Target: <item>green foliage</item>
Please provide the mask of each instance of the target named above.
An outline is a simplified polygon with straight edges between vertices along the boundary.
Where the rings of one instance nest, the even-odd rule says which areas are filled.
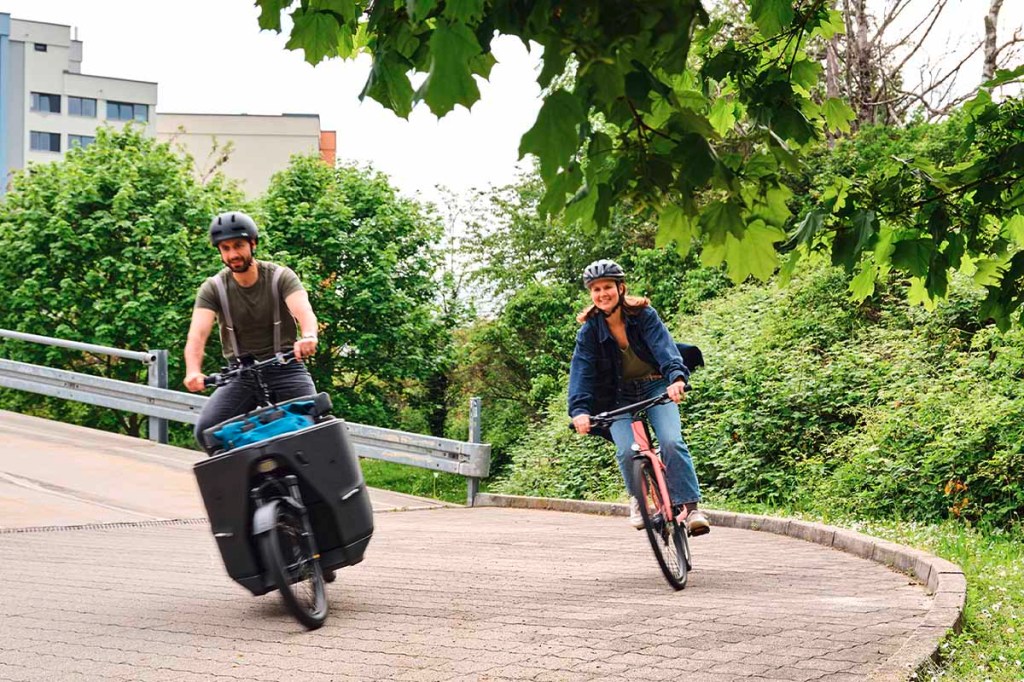
[[[716,295],[729,284],[720,271],[697,266],[695,255],[685,259],[674,249],[653,248],[654,226],[640,217],[616,209],[610,216],[610,228],[596,235],[586,235],[561,220],[541,221],[536,210],[544,191],[538,178],[526,176],[516,185],[496,191],[479,211],[490,220],[474,220],[468,241],[473,252],[468,257],[481,263],[473,278],[495,294],[496,307],[492,318],[478,320],[458,335],[449,394],[461,401],[468,395],[482,396],[484,411],[484,440],[492,444],[495,471],[506,466],[508,448],[522,437],[539,417],[566,377],[578,327],[575,317],[590,301],[581,284],[581,271],[590,261],[611,256],[617,259],[629,273],[628,286],[632,294],[648,296],[661,313],[670,318],[681,308],[692,313],[701,301]],[[451,400],[455,412],[448,428],[455,438],[465,433],[464,404]]]
[[[1024,261],[1019,245],[990,227],[1020,213],[1024,204],[1024,119],[1021,99],[993,102],[989,90],[1024,78],[1020,69],[1002,71],[963,107],[965,137],[949,164],[918,157],[887,157],[865,174],[833,185],[794,223],[779,198],[792,174],[808,174],[805,161],[825,136],[847,134],[856,113],[843,100],[821,96],[821,64],[805,49],[844,31],[843,15],[825,0],[746,0],[747,18],[739,23],[709,16],[701,0],[531,3],[495,1],[369,3],[361,0],[298,3],[288,49],[304,49],[309,62],[368,51],[374,62],[364,92],[403,117],[421,100],[440,116],[459,104],[469,107],[480,97],[475,77],[486,77],[494,60],[489,44],[496,33],[543,46],[543,66],[537,80],[546,93],[535,124],[522,138],[519,153],[536,155],[546,190],[538,208],[543,216],[560,214],[587,233],[610,222],[613,207],[625,203],[660,214],[661,243],[675,242],[682,255],[699,242],[705,265],[725,264],[734,284],[753,276],[765,282],[778,268],[780,249],[829,250],[834,263],[860,272],[853,291],[860,301],[871,293],[873,281],[895,270],[916,278],[913,300],[931,307],[946,294],[950,274],[965,263],[985,262],[989,298],[979,313],[1004,327],[1012,320],[1024,321]],[[261,27],[281,31],[280,14],[295,3],[291,0],[258,0]],[[427,74],[422,86],[414,92],[409,78],[412,73]],[[785,243],[785,229],[792,230],[793,244]]]
[[[830,482],[829,495],[851,506],[868,508],[873,515],[936,518],[949,514],[967,519],[1004,523],[1024,514],[1024,489],[1021,485],[1021,472],[1024,468],[1024,402],[1019,394],[1024,373],[1024,337],[1017,331],[1004,334],[987,327],[965,340],[953,329],[942,345],[958,351],[944,353],[923,349],[900,364],[900,378],[880,388],[875,405],[863,409],[864,427],[828,445],[823,455],[839,463]],[[863,486],[864,479],[874,479],[871,486]]]
[[[817,277],[797,278],[787,289],[742,288],[710,304],[700,317],[687,323],[688,341],[702,347],[708,366],[693,378],[695,390],[685,409],[690,443],[703,487],[708,491],[726,491],[741,499],[773,501],[792,499],[799,487],[796,468],[839,435],[854,426],[857,417],[851,408],[866,391],[870,370],[853,357],[836,357],[832,348],[843,345],[859,322],[859,313],[843,302],[844,279],[838,273],[829,272]]]
[[[853,174],[835,175],[797,228],[795,238],[804,253],[814,250],[830,253],[833,263],[861,273],[854,292],[860,301],[871,293],[871,284],[894,270],[914,278],[914,300],[932,308],[947,292],[952,271],[983,268],[982,282],[989,293],[979,312],[980,319],[994,319],[1003,330],[1013,321],[1024,321],[1019,311],[1024,295],[1024,254],[1010,227],[1024,209],[1024,100],[1011,98],[994,104],[987,90],[981,90],[952,121],[937,127],[916,127],[926,131],[922,139],[913,131],[905,133],[880,129],[867,135],[865,144],[854,143],[864,151]]]
[[[192,177],[190,162],[130,126],[120,133],[100,127],[93,145],[69,150],[62,162],[33,165],[15,175],[0,207],[0,278],[5,288],[0,314],[0,327],[126,349],[168,348],[171,378],[181,377],[183,348],[196,289],[208,272],[213,258],[206,233],[210,217],[227,205],[238,206],[242,195],[218,179],[207,186],[199,185]],[[145,382],[145,367],[140,363],[64,351],[40,345],[5,341],[3,357],[39,364],[46,364],[133,382]],[[145,418],[17,392],[4,400],[5,405],[71,420],[91,419],[93,424],[138,435]]]
[[[475,263],[474,280],[491,292],[500,302],[516,289],[537,281],[574,287],[576,292],[582,292],[581,274],[584,267],[594,260],[620,254],[634,245],[653,246],[653,231],[646,221],[615,212],[610,229],[594,234],[587,234],[560,219],[545,220],[539,216],[539,207],[545,200],[544,186],[537,173],[523,176],[515,184],[501,188],[481,198],[468,223],[468,258]]]
[[[474,77],[486,77],[492,63],[491,38],[500,33],[543,47],[543,66],[537,80],[546,93],[535,124],[522,138],[519,153],[536,155],[546,189],[541,214],[561,214],[588,232],[610,220],[612,207],[627,202],[645,210],[680,211],[692,220],[704,205],[727,206],[733,243],[706,221],[666,221],[675,231],[682,224],[696,229],[678,247],[688,249],[691,236],[721,248],[711,260],[728,262],[735,282],[751,274],[766,279],[778,263],[772,245],[782,239],[776,225],[768,227],[757,219],[757,205],[780,186],[779,163],[794,164],[793,153],[828,130],[847,129],[849,107],[836,100],[820,106],[812,97],[820,72],[802,48],[816,37],[829,38],[843,23],[826,1],[749,0],[750,24],[734,31],[721,20],[711,21],[701,0],[664,0],[652,3],[608,2],[537,3],[525,6],[507,1],[370,3],[359,0],[341,0],[328,4],[301,2],[291,13],[295,22],[287,47],[304,50],[312,64],[330,56],[351,56],[348,37],[361,33],[360,43],[374,60],[364,93],[406,117],[415,102],[424,101],[437,116],[447,114],[457,103],[469,107],[480,97]],[[261,27],[280,30],[280,13],[294,4],[286,0],[258,0]],[[414,93],[409,75],[426,73],[424,84]],[[721,39],[727,29],[743,42]]]
[[[495,320],[479,320],[459,337],[453,362],[451,393],[461,397],[473,395],[483,398],[484,426],[483,440],[493,445],[493,467],[499,471],[505,462],[504,454],[507,447],[524,433],[542,407],[558,389],[558,382],[567,372],[577,327],[571,302],[578,292],[571,286],[550,286],[534,283],[515,291]],[[465,406],[456,405],[458,411]]]
[[[304,281],[320,325],[320,349],[308,366],[319,389],[332,392],[339,413],[354,421],[392,426],[403,402],[417,397],[407,391],[409,382],[427,382],[446,369],[438,365],[444,356],[445,332],[434,306],[438,286],[432,278],[439,262],[433,246],[440,233],[439,226],[414,203],[400,198],[382,175],[354,168],[331,168],[314,156],[293,158],[289,168],[275,175],[261,204],[267,233],[273,236],[273,260],[289,264]]]
[[[544,421],[511,449],[511,465],[506,476],[492,482],[491,489],[497,492],[577,499],[616,499],[626,494],[615,460],[615,447],[601,438],[575,434],[568,429],[569,420],[566,415],[567,391],[563,378],[561,389],[551,399],[546,407]]]
[[[1005,525],[1024,513],[1024,496],[1020,494],[1021,434],[1021,336],[975,325],[980,296],[966,276],[955,279],[950,301],[931,315],[905,309],[906,287],[893,282],[862,307],[843,304],[843,272],[820,268],[796,279],[789,290],[771,292],[755,289],[739,291],[709,306],[696,326],[697,340],[710,360],[689,410],[691,443],[704,485],[739,499],[803,504],[863,516],[934,519],[952,516]]]
[[[466,500],[466,481],[464,477],[453,474],[428,470],[375,459],[360,459],[360,466],[368,486],[405,493],[411,495],[432,498],[463,505]]]
[[[933,520],[950,517],[999,525],[1012,524],[1024,511],[1021,477],[1024,436],[1024,333],[979,326],[975,320],[984,296],[966,275],[953,278],[949,300],[931,313],[906,307],[911,288],[897,279],[886,281],[866,303],[851,306],[846,299],[849,276],[821,261],[798,274],[786,289],[746,286],[728,290],[702,306],[696,317],[683,309],[671,326],[675,337],[701,346],[708,364],[693,377],[694,390],[684,405],[684,435],[691,447],[703,490],[716,498],[787,505],[864,517]],[[593,467],[572,473],[551,463],[549,454],[569,447],[559,428],[564,428],[564,394],[550,404],[547,418],[511,449],[515,469],[508,473],[507,489],[526,494],[576,491],[578,497],[606,496],[609,488],[577,489],[580,480],[602,480],[605,468],[585,458],[573,460],[572,467]],[[573,475],[572,487],[557,479]]]

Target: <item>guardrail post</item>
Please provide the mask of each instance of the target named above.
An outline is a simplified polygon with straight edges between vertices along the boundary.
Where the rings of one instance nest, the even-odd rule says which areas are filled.
[[[470,397],[469,420],[469,433],[468,442],[475,443],[482,443],[481,405],[482,401],[480,397]],[[467,506],[474,506],[475,497],[479,489],[480,478],[476,477],[467,477]]]
[[[148,386],[167,389],[168,385],[168,351],[163,349],[149,351],[153,357],[148,366]],[[167,419],[150,416],[148,420],[148,433],[149,439],[162,444],[168,444],[168,423]]]

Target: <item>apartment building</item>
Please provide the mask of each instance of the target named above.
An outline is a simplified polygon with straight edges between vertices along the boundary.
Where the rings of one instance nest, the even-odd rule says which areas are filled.
[[[317,114],[294,114],[272,115],[161,113],[157,116],[156,135],[159,140],[169,142],[172,147],[192,156],[197,177],[202,178],[215,169],[240,182],[242,190],[250,197],[256,197],[265,191],[273,174],[287,167],[291,156],[297,154],[318,154],[323,161],[332,166],[336,163],[336,131],[323,131]]]
[[[6,13],[0,13],[0,166],[4,171],[4,181],[0,186],[1,193],[10,173],[24,167],[30,162],[45,162],[59,159],[70,147],[92,143],[97,128],[102,125],[121,126],[131,122],[141,126],[148,135],[155,135],[156,83],[93,75],[81,73],[83,43],[72,36],[71,26],[15,19]]]
[[[84,74],[80,71],[84,46],[70,26],[12,18],[8,13],[0,12],[0,171],[0,196],[5,191],[9,175],[32,162],[58,161],[71,147],[92,143],[98,128],[105,125],[120,127],[132,123],[142,127],[144,134],[156,137],[194,158],[196,174],[201,178],[215,168],[240,183],[245,194],[255,198],[266,189],[273,173],[286,168],[293,154],[318,154],[327,164],[335,165],[335,131],[322,131],[318,114],[292,114],[276,115],[156,113],[158,83]]]

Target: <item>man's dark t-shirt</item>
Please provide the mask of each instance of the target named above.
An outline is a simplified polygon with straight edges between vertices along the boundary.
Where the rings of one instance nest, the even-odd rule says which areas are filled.
[[[267,262],[257,261],[258,271],[258,280],[252,287],[240,287],[226,268],[216,275],[225,283],[232,321],[240,351],[244,355],[251,355],[260,360],[274,356],[274,317],[271,298],[271,282],[275,269],[283,270],[279,280],[279,295],[276,303],[280,308],[282,349],[289,349],[294,344],[297,334],[296,324],[284,302],[290,294],[305,290],[296,274],[289,268]],[[212,279],[208,278],[199,289],[194,307],[209,309],[216,313],[220,325],[220,337],[224,358],[234,359],[234,355],[221,310],[220,298]]]

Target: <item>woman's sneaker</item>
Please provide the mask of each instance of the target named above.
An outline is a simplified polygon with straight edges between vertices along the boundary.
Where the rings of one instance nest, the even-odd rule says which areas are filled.
[[[703,511],[696,509],[688,513],[685,520],[691,536],[699,536],[709,533],[711,529],[710,523]]]
[[[629,522],[635,529],[639,530],[644,528],[644,522],[640,511],[639,502],[636,497],[630,497],[629,506],[630,511],[629,516]]]

